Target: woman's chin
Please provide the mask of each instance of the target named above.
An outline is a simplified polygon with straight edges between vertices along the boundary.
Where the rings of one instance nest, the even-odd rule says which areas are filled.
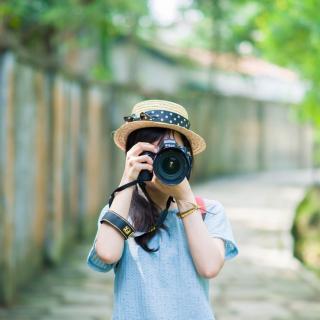
[[[146,185],[149,189],[157,191],[160,191],[159,186],[158,182],[157,184],[157,178],[156,180],[154,176],[153,179],[150,181],[146,181]]]
[[[150,189],[154,190],[158,190],[158,189],[154,181],[153,180],[151,181],[147,181],[145,182],[147,187]]]

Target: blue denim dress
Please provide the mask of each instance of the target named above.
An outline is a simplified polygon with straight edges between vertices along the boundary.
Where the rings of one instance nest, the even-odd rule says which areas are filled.
[[[107,272],[113,269],[115,275],[114,282],[113,320],[184,320],[188,319],[199,320],[215,320],[214,311],[210,303],[209,284],[209,279],[203,277],[198,274],[189,251],[187,237],[182,220],[176,216],[176,212],[173,208],[169,212],[165,222],[169,229],[169,233],[162,229],[148,243],[149,248],[159,248],[159,250],[153,253],[146,252],[131,238],[124,242],[124,248],[122,256],[117,264],[107,264],[100,260],[96,253],[95,247],[96,237],[88,254],[87,263],[93,270],[100,272]],[[225,248],[225,260],[231,259],[239,253],[238,246],[234,238],[230,222],[221,203],[215,200],[204,199],[206,206],[207,213],[204,221],[211,237],[217,237],[224,240]],[[101,211],[98,221],[98,229],[100,226],[100,218],[109,209],[107,204]]]

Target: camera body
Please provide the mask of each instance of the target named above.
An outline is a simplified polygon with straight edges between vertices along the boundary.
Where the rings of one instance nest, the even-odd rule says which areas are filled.
[[[157,177],[160,181],[167,185],[176,185],[183,181],[186,176],[189,179],[191,173],[192,165],[192,156],[190,150],[184,146],[178,145],[174,139],[164,139],[162,143],[160,144],[158,153],[154,153],[149,151],[145,151],[140,154],[143,155],[148,154],[153,160],[153,169],[154,173]],[[153,176],[153,172],[146,170],[142,170],[137,178],[141,181],[151,181]]]

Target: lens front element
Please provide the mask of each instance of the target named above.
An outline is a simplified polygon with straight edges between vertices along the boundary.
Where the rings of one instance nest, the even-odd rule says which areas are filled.
[[[166,184],[171,185],[179,184],[184,178],[188,169],[188,165],[187,160],[183,152],[176,148],[168,148],[158,154],[155,160],[154,165],[154,171],[157,176],[160,180]]]
[[[169,156],[163,160],[163,171],[170,175],[176,174],[179,170],[181,166],[180,167],[180,163],[177,158],[173,156]]]

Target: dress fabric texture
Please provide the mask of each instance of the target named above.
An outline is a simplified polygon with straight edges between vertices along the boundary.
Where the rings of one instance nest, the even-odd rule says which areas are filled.
[[[215,320],[214,311],[210,302],[209,279],[200,276],[196,270],[188,246],[187,237],[182,220],[176,216],[177,211],[171,208],[164,223],[169,227],[169,233],[162,229],[148,243],[149,248],[160,248],[154,253],[145,252],[132,237],[125,241],[122,257],[117,264],[106,264],[97,256],[95,248],[96,237],[87,257],[87,264],[94,270],[100,272],[108,272],[112,269],[114,273],[114,295],[112,320],[184,320],[188,319],[197,320]],[[204,199],[207,212],[204,221],[211,237],[217,237],[224,240],[225,248],[225,261],[235,257],[239,252],[238,246],[234,238],[230,222],[221,203],[215,200]],[[98,221],[98,229],[100,226],[99,220],[108,209],[108,204],[101,211]]]

